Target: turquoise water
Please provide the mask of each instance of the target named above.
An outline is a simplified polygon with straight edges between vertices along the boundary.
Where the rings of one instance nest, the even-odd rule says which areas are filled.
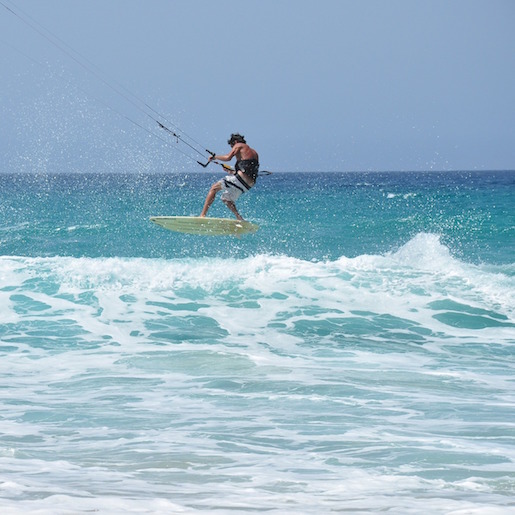
[[[435,234],[454,256],[473,263],[513,264],[515,230],[513,213],[515,177],[513,172],[449,172],[441,173],[331,173],[277,174],[263,177],[252,193],[239,202],[243,216],[261,225],[263,230],[251,238],[236,240],[190,237],[164,231],[147,222],[152,215],[199,215],[209,185],[222,176],[215,173],[153,175],[81,174],[1,175],[0,242],[3,255],[41,256],[174,258],[179,257],[247,257],[259,254],[281,254],[305,260],[331,260],[368,254],[383,254],[399,248],[419,234]],[[230,216],[229,212],[219,200],[210,211],[210,216]]]
[[[149,223],[150,215],[198,215],[215,173],[152,175],[80,174],[0,174],[0,503],[4,513],[241,513],[261,511],[272,513],[511,513],[515,505],[515,396],[514,392],[515,310],[515,172],[455,172],[451,173],[333,173],[275,174],[264,178],[238,205],[244,217],[262,226],[258,233],[240,238],[182,236]],[[229,216],[218,199],[209,215]]]

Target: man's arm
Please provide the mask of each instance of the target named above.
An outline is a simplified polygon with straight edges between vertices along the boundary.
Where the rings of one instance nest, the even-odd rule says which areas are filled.
[[[215,155],[210,157],[208,161],[217,160],[225,162],[230,161],[237,153],[242,144],[235,144],[229,153],[225,155]]]

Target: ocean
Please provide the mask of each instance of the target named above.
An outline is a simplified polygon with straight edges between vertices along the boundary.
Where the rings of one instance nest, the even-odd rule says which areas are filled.
[[[165,174],[63,173],[0,173],[0,503],[2,514],[80,514],[271,513],[282,514],[362,513],[427,514],[509,514],[515,509],[515,172],[337,173],[278,173],[260,178],[255,188],[237,202],[242,216],[260,225],[258,233],[241,237],[202,237],[173,233],[150,223],[151,215],[199,215],[209,185],[223,175],[213,170]],[[219,198],[208,215],[231,216]]]

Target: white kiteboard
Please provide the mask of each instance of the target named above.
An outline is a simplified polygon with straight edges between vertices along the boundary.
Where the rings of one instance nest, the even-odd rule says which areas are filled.
[[[199,235],[219,236],[220,235],[231,235],[238,236],[256,232],[259,228],[259,226],[250,222],[233,219],[219,218],[184,216],[158,216],[149,218],[151,221],[166,229],[178,232]]]

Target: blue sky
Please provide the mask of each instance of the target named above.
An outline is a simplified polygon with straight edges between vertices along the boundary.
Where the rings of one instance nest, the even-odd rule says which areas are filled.
[[[511,0],[318,0],[248,0],[239,2],[224,0],[3,0],[6,5],[60,38],[59,48],[66,44],[98,68],[109,85],[120,84],[208,148],[219,153],[228,151],[226,140],[231,132],[241,132],[260,153],[263,168],[280,171],[339,171],[515,169],[515,2]],[[182,146],[158,131],[159,139],[132,123],[136,122],[154,132],[155,123],[104,83],[0,4],[0,61],[3,69],[0,90],[0,131],[1,171],[31,170],[132,171],[203,171],[200,167],[175,149]]]

